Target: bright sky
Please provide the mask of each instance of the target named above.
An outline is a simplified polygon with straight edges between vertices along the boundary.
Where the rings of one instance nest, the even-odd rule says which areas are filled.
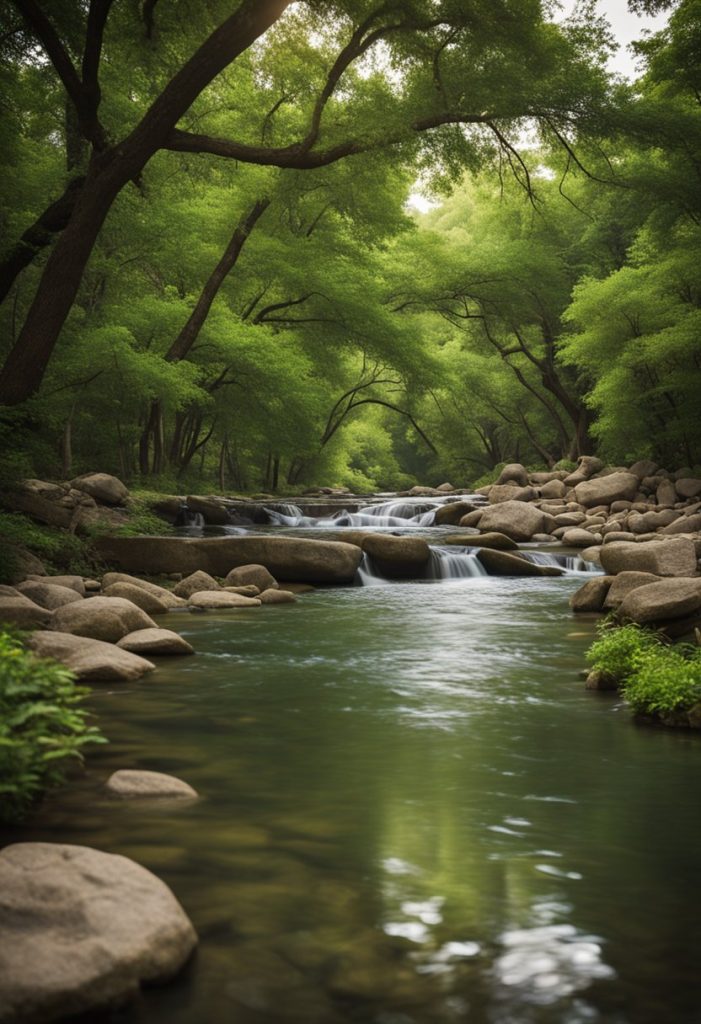
[[[657,31],[665,26],[668,14],[661,14],[653,17],[639,16],[630,12],[626,0],[598,0],[598,9],[607,18],[621,47],[610,62],[611,69],[633,79],[636,75],[635,58],[627,49],[628,44],[642,37],[645,30]],[[561,0],[564,9],[563,16],[568,15],[575,6],[576,0]]]

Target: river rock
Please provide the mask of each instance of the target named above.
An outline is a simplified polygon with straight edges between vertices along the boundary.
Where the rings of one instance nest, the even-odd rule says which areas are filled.
[[[168,609],[186,606],[186,601],[166,588],[132,575],[115,572],[108,572],[102,578],[102,587],[104,591],[118,583],[126,583],[138,588],[155,597]]]
[[[510,484],[494,485],[489,488],[488,500],[490,505],[498,504],[508,501],[521,501],[528,502],[533,501],[538,497],[538,493],[536,489],[532,487],[521,487]]]
[[[674,483],[670,480],[663,479],[657,487],[656,496],[658,505],[666,505],[673,506],[679,499]]]
[[[580,512],[564,512],[555,515],[554,519],[556,527],[575,527],[580,525],[585,521],[586,517],[584,513]]]
[[[461,517],[457,525],[462,528],[473,528],[477,527],[483,514],[483,510],[479,508]]]
[[[75,575],[57,575],[47,576],[44,574],[32,574],[27,577],[27,581],[37,582],[50,584],[56,586],[66,587],[75,591],[79,596],[84,597],[86,592],[84,580],[81,576]]]
[[[534,533],[544,532],[545,517],[542,511],[529,503],[521,501],[507,501],[496,505],[489,506],[481,513],[478,525],[481,533],[496,532],[502,533],[516,541],[528,541]],[[465,525],[464,520],[460,525]]]
[[[454,501],[438,507],[435,512],[434,525],[457,525],[460,521],[462,517],[479,509],[473,502],[465,501]]]
[[[684,533],[696,533],[701,531],[701,513],[687,515],[682,515],[673,522],[661,529],[660,533],[666,536]]]
[[[46,582],[40,582],[28,580],[17,584],[18,591],[42,607],[52,611],[66,604],[70,604],[83,599],[74,589]]]
[[[560,567],[539,565],[529,561],[520,555],[492,549],[481,549],[477,554],[477,558],[487,571],[489,575],[508,576],[560,576],[565,571]]]
[[[234,567],[255,563],[264,565],[275,579],[317,583],[351,583],[363,555],[358,547],[340,542],[262,535],[214,538],[148,537],[126,537],[104,536],[96,539],[94,546],[101,557],[128,570],[153,574],[178,572],[191,573],[200,569],[222,578]]]
[[[291,591],[271,588],[260,592],[259,599],[261,604],[273,604],[292,603],[296,602],[296,597]]]
[[[0,852],[0,989],[3,995],[0,1011],[1,1023],[46,1022],[108,1007],[136,994],[141,984],[163,982],[176,973],[188,959],[198,940],[191,923],[168,887],[146,869],[127,858],[79,846],[34,842],[9,845]]]
[[[607,573],[614,574],[628,570],[644,571],[659,576],[694,576],[697,571],[697,557],[694,543],[689,538],[672,538],[674,539],[636,543],[617,542],[607,543],[602,546],[600,556],[602,566]]]
[[[602,611],[608,591],[615,577],[611,576],[596,576],[595,578],[587,581],[571,596],[569,602],[570,606],[575,613],[596,612]]]
[[[107,681],[114,682],[134,680],[153,670],[155,666],[144,658],[121,649],[114,644],[66,633],[51,631],[41,631],[33,634],[27,641],[27,647],[40,657],[50,657],[60,662],[72,671],[80,679],[86,681]]]
[[[701,479],[688,477],[675,480],[675,488],[677,493],[681,499],[691,499],[701,496]]]
[[[228,506],[222,499],[215,496],[197,496],[191,495],[186,498],[188,510],[194,513],[198,513],[202,515],[207,525],[229,525],[231,521],[230,511]]]
[[[388,578],[415,578],[421,575],[430,558],[430,550],[426,541],[421,538],[404,536],[398,537],[388,534],[370,534],[363,540],[363,550],[370,556],[381,573]]]
[[[588,673],[585,683],[585,689],[589,690],[606,692],[619,690],[619,681],[616,677],[605,671],[600,669],[594,669]]]
[[[63,606],[54,611],[51,620],[51,628],[57,631],[114,643],[129,633],[139,629],[156,627],[156,623],[140,608],[125,598],[96,596],[76,603]]]
[[[278,583],[265,566],[257,564],[249,564],[234,568],[226,575],[225,584],[230,587],[256,586],[259,592],[278,587]]]
[[[698,613],[701,608],[701,578],[691,579],[664,579],[654,583],[636,588],[629,593],[619,605],[617,617],[620,621],[632,621],[640,624],[657,623],[680,619]]]
[[[481,547],[507,551],[516,550],[518,547],[517,543],[510,538],[503,534],[492,532],[494,533],[476,534],[463,534],[451,535],[441,539],[440,544]]]
[[[117,644],[120,649],[143,656],[168,655],[186,655],[193,654],[194,650],[188,641],[174,631],[161,628],[147,628],[132,632],[123,637]]]
[[[52,613],[37,604],[28,597],[19,593],[17,597],[9,596],[0,597],[0,623],[15,626],[21,629],[28,628],[37,628],[47,627],[51,620]]]
[[[127,488],[117,477],[102,473],[93,473],[81,476],[71,481],[72,487],[87,494],[101,504],[113,506],[125,505],[130,493]]]
[[[527,469],[521,464],[515,463],[506,465],[502,470],[496,482],[496,485],[501,485],[509,483],[513,483],[525,488],[529,482]]]
[[[182,780],[172,775],[154,771],[130,769],[121,769],[113,773],[105,783],[105,787],[112,795],[131,798],[185,798],[190,799],[197,798],[198,794],[194,788]]]
[[[169,606],[155,595],[133,584],[124,582],[117,582],[103,589],[104,596],[125,598],[150,615],[159,615],[167,612]]]
[[[221,589],[220,584],[210,575],[206,571],[198,570],[177,583],[174,589],[175,595],[182,598],[187,599],[191,598],[193,594],[204,591],[211,592]]]
[[[541,498],[550,499],[563,498],[567,492],[567,488],[563,481],[559,479],[554,479],[543,484],[540,489]]]
[[[637,492],[639,483],[637,476],[627,472],[615,472],[605,476],[585,481],[576,485],[575,490],[576,500],[582,505],[589,508],[599,505],[609,506],[613,502],[619,500],[632,500]]]
[[[564,482],[568,487],[573,487],[589,479],[604,468],[603,462],[598,458],[591,456],[580,456],[577,468],[571,473],[565,477]]]
[[[602,538],[600,534],[593,533],[586,529],[580,528],[569,528],[564,531],[561,538],[562,543],[567,546],[585,548],[600,543]]]
[[[653,476],[658,470],[658,464],[650,460],[639,460],[630,467],[630,472],[635,475],[641,480],[644,480],[644,478]]]
[[[652,509],[644,513],[631,512],[627,520],[627,528],[634,534],[638,535],[659,530],[674,523],[679,517],[679,513],[673,509],[655,510]]]
[[[618,607],[629,593],[638,587],[648,585],[659,582],[660,577],[648,572],[632,571],[624,571],[613,577],[613,581],[606,597],[604,604],[605,609],[614,609]]]
[[[191,596],[189,600],[190,606],[203,609],[228,609],[233,608],[256,607],[260,606],[261,602],[259,598],[252,598],[220,589],[216,591],[198,591]]]

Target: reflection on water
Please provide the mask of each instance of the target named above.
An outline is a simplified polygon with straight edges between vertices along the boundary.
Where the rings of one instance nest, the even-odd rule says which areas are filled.
[[[104,1020],[142,1024],[356,1024],[653,1024],[698,1022],[696,949],[701,938],[697,877],[701,838],[696,802],[697,737],[634,728],[614,698],[586,694],[578,678],[591,624],[579,625],[575,637],[565,598],[579,580],[481,578],[432,587],[419,584],[318,591],[289,606],[194,617],[174,612],[167,619],[197,647],[198,658],[172,660],[138,683],[96,689],[93,703],[113,744],[96,752],[84,780],[51,800],[44,814],[12,838],[84,843],[132,857],[162,876],[182,901],[202,937],[199,952],[185,975],[166,988],[143,993],[137,1005]],[[110,802],[99,787],[115,767],[141,767],[181,774],[203,797],[191,807]]]

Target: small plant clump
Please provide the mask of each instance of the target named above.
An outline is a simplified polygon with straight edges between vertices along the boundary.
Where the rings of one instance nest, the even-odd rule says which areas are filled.
[[[76,685],[74,673],[55,661],[35,657],[23,647],[21,635],[10,631],[0,631],[0,821],[9,822],[20,820],[43,791],[62,783],[70,760],[83,761],[82,749],[86,744],[107,742],[96,727],[87,724],[88,712],[78,706],[89,692],[88,688]]]
[[[660,718],[665,724],[701,726],[701,647],[688,644],[668,645],[658,633],[634,624],[613,628],[607,623],[603,623],[599,636],[587,653],[587,659],[593,668],[607,675],[619,684],[622,694],[636,713]]]

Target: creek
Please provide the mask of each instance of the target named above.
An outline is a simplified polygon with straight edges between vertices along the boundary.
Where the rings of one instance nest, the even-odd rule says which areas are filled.
[[[191,917],[202,941],[190,966],[172,985],[144,992],[134,1006],[99,1017],[115,1024],[442,1024],[691,1024],[698,1021],[698,952],[701,942],[697,737],[635,726],[618,697],[584,692],[579,674],[595,623],[573,619],[566,601],[582,579],[573,571],[560,578],[512,578],[483,576],[316,590],[292,605],[201,615],[171,612],[166,621],[195,645],[197,657],[163,660],[154,674],[130,685],[95,687],[91,703],[112,743],[92,753],[85,775],[49,799],[41,812],[13,838],[79,843],[130,856],[167,881]],[[203,798],[188,806],[109,801],[99,789],[108,772],[126,766],[172,772],[194,785]]]

